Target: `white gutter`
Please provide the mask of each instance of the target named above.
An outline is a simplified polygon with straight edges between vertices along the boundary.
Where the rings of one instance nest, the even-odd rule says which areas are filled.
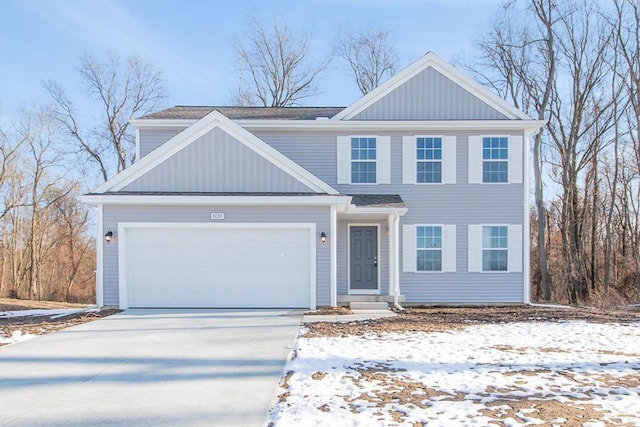
[[[379,131],[428,131],[433,130],[444,131],[469,130],[473,131],[528,130],[534,132],[541,128],[547,122],[536,120],[444,120],[422,121],[347,121],[315,120],[232,120],[237,124],[246,129],[284,129],[300,130]],[[189,120],[137,119],[130,122],[134,127],[141,129],[166,128],[188,128],[198,120]]]
[[[351,196],[269,196],[231,196],[209,195],[144,195],[122,194],[89,194],[81,197],[82,202],[89,205],[171,205],[242,205],[246,206],[255,205],[306,206],[325,206],[347,204],[351,201]]]

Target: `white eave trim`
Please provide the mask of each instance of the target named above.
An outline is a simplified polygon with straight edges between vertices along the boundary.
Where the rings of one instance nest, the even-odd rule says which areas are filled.
[[[474,80],[468,77],[432,52],[428,52],[389,80],[331,118],[332,121],[345,120],[351,119],[428,67],[432,67],[490,106],[510,119],[530,120],[530,117],[484,87]]]
[[[361,131],[365,130],[372,131],[402,131],[406,130],[417,131],[441,131],[472,130],[476,131],[489,130],[526,130],[535,132],[545,125],[547,121],[535,120],[451,120],[415,121],[370,120],[364,121],[339,121],[291,120],[235,120],[234,122],[246,129],[315,130]],[[138,128],[176,128],[175,124],[165,124],[163,120],[145,120],[145,124]],[[196,120],[184,120],[181,126],[185,128],[194,124]]]
[[[316,206],[349,205],[352,196],[337,195],[321,196],[233,196],[201,195],[156,195],[104,194],[89,194],[81,197],[81,201],[88,205],[158,205],[162,206],[173,205],[191,206],[198,205],[202,206],[213,205],[271,206]]]
[[[247,146],[270,162],[290,175],[315,192],[337,195],[338,191],[269,145],[216,110],[214,110],[203,118],[156,149],[96,189],[95,193],[103,193],[109,191],[119,191],[152,169],[196,140],[217,127]]]
[[[359,214],[363,214],[369,215],[373,214],[388,215],[396,215],[401,216],[405,215],[408,210],[407,208],[387,207],[358,207],[355,205],[349,205],[346,210],[341,213],[350,215],[353,214],[357,215]]]

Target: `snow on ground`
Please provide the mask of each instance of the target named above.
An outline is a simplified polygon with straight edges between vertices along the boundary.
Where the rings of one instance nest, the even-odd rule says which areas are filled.
[[[434,333],[418,332],[371,334],[362,336],[299,338],[294,349],[294,358],[288,362],[277,400],[270,413],[270,426],[442,426],[487,425],[520,426],[539,424],[565,426],[583,425],[590,427],[613,425],[640,426],[640,323],[624,324],[598,324],[579,321],[557,323],[539,322],[477,325],[451,331]]]
[[[57,316],[62,316],[69,315],[88,310],[84,308],[80,309],[75,309],[44,309],[22,310],[8,311],[0,312],[0,318],[24,317],[31,316],[48,316],[52,317]]]
[[[29,334],[31,333],[23,334],[21,330],[17,330],[12,332],[11,336],[6,337],[0,334],[0,345],[11,344],[17,343],[23,341],[34,338],[38,335]]]

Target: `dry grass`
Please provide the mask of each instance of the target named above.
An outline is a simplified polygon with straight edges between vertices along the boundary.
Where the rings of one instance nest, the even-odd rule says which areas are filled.
[[[0,312],[9,311],[44,309],[56,309],[79,308],[84,308],[88,306],[85,304],[79,304],[50,301],[43,301],[25,300],[6,298],[0,298]]]

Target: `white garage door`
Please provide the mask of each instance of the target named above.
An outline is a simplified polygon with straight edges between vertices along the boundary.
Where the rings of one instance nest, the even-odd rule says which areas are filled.
[[[121,275],[126,275],[121,294],[128,307],[215,307],[260,308],[311,307],[312,236],[310,228],[295,228],[273,225],[267,228],[263,225],[251,227],[241,225],[229,227],[131,227],[124,229]]]

